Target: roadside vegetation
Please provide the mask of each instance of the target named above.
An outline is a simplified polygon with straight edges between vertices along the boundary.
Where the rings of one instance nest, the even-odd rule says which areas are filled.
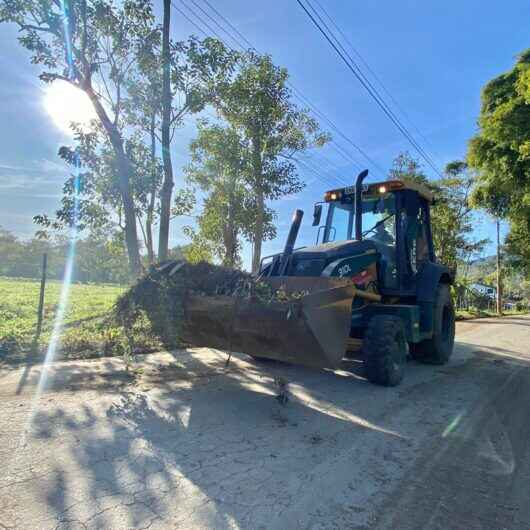
[[[61,282],[52,280],[46,285],[43,326],[40,336],[36,341],[37,312],[39,297],[40,282],[35,280],[0,277],[0,362],[5,361],[12,363],[42,358],[50,341],[55,317],[59,308],[61,288]],[[60,357],[70,359],[122,354],[125,350],[122,330],[112,321],[113,308],[117,299],[124,291],[123,287],[106,284],[83,284],[75,283],[71,286],[63,325],[60,331]],[[150,350],[159,347],[158,343],[145,334],[137,331],[136,342],[141,351]]]

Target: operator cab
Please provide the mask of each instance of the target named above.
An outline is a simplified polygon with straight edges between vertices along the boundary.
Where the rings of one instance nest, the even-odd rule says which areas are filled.
[[[360,233],[355,234],[355,186],[327,191],[324,196],[324,203],[315,204],[313,226],[320,225],[323,206],[327,206],[325,222],[318,230],[316,244],[324,246],[345,243],[356,240],[370,241],[380,255],[379,270],[378,274],[381,287],[386,291],[398,290],[402,291],[414,283],[414,277],[423,263],[434,260],[429,218],[429,205],[433,203],[433,194],[421,185],[397,180],[392,180],[362,186],[361,209],[359,223]]]

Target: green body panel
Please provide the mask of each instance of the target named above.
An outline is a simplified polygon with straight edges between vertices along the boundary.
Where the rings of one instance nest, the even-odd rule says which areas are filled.
[[[367,304],[359,297],[354,299],[352,306],[352,330],[358,330],[361,336],[369,321],[374,315],[390,315],[399,317],[403,323],[408,343],[418,343],[432,336],[433,326],[432,303],[422,302],[418,305],[406,304],[393,304],[371,303]],[[376,265],[380,256],[378,252],[368,252],[336,260],[328,265],[321,275],[331,277],[345,277],[353,279],[358,289],[364,289],[368,283],[377,282],[377,274]]]
[[[367,252],[362,254],[351,256],[346,258],[342,258],[331,263],[324,269],[322,276],[333,277],[351,277],[366,269],[377,262],[379,258],[379,254],[376,252]]]
[[[362,319],[361,326],[365,327],[372,316],[377,315],[390,315],[399,317],[403,322],[407,339],[408,342],[417,343],[425,338],[424,334],[420,332],[420,308],[416,305],[392,304],[368,304],[362,312]]]

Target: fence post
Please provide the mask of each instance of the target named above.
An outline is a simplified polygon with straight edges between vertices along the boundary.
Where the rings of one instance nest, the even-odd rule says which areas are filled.
[[[44,304],[44,297],[46,280],[47,264],[47,253],[43,253],[42,262],[42,273],[40,287],[40,294],[39,299],[37,327],[36,331],[35,342],[37,341],[40,335],[42,327],[43,316]]]

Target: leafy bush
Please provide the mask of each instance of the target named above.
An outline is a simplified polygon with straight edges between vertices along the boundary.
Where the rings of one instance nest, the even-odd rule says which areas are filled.
[[[174,347],[180,343],[180,333],[184,317],[185,299],[188,293],[207,295],[232,295],[246,283],[252,283],[252,278],[248,273],[202,262],[196,264],[181,262],[168,262],[153,268],[118,298],[114,314],[116,323],[122,328],[132,350],[136,348],[134,342],[139,335],[137,331],[142,320],[148,323],[149,330],[143,329],[143,333],[158,339],[167,347]]]

